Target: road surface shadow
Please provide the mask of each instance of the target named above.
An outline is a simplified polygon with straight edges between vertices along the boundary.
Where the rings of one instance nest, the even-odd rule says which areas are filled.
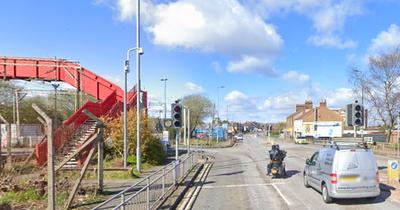
[[[218,176],[227,176],[241,174],[244,172],[243,170],[241,171],[234,172],[221,174],[215,175]]]
[[[383,170],[387,169],[387,166],[380,166],[379,165],[378,170]]]

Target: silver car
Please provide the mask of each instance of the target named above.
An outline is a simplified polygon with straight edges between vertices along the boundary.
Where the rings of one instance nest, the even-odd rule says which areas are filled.
[[[303,179],[305,187],[312,187],[323,194],[322,196],[325,203],[331,203],[333,198],[366,198],[370,200],[373,200],[380,195],[379,182],[379,173],[375,158],[372,151],[366,147],[342,146],[336,145],[329,148],[320,148],[310,157],[312,158],[306,160],[306,164],[303,175]]]

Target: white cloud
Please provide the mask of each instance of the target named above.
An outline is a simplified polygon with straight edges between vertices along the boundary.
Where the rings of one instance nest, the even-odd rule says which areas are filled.
[[[352,48],[357,46],[357,43],[351,40],[347,40],[345,41],[340,38],[336,36],[332,36],[331,34],[324,34],[320,35],[313,35],[308,38],[307,42],[312,44],[316,46],[326,46],[326,47],[342,49],[348,48]]]
[[[331,92],[331,96],[327,98],[327,103],[332,107],[342,108],[343,107],[348,103],[352,103],[351,102],[354,97],[353,94],[353,90],[348,88],[340,88],[336,89]]]
[[[386,50],[389,48],[395,47],[399,45],[400,45],[400,32],[399,27],[395,24],[391,24],[387,31],[382,31],[378,34],[376,38],[371,40],[372,43],[368,50],[369,53],[372,54],[376,53],[382,50]]]
[[[289,71],[289,72],[283,75],[283,79],[288,82],[291,83],[301,86],[309,83],[310,80],[309,75],[303,74],[298,73],[300,72],[294,71]]]
[[[316,31],[316,33],[310,36],[307,41],[312,44],[318,46],[323,46],[340,49],[356,47],[356,43],[343,35],[343,27],[345,22],[349,17],[361,14],[363,13],[363,6],[364,2],[361,0],[327,0],[323,1],[319,0],[282,0],[278,1],[270,0],[254,0],[258,3],[253,4],[253,9],[265,18],[278,14],[283,14],[294,11],[307,17],[313,22],[313,27]]]
[[[204,91],[203,87],[190,82],[185,83],[184,85],[186,89],[187,90],[192,93],[199,94],[204,93]]]
[[[228,104],[236,107],[237,108],[241,108],[247,110],[257,110],[257,105],[258,99],[255,97],[250,97],[243,93],[239,91],[235,90],[227,94],[224,98],[224,99],[227,103]]]
[[[211,67],[215,70],[217,74],[221,74],[222,72],[222,70],[218,62],[216,61],[215,61],[211,63]]]
[[[232,61],[228,63],[227,70],[229,72],[239,72],[247,74],[258,74],[266,76],[275,76],[279,73],[273,68],[271,66],[268,59],[263,59],[265,60],[256,57],[248,56],[244,56],[243,55],[242,60],[232,62]]]
[[[147,96],[150,101],[151,98],[152,101],[159,100],[159,97],[157,95],[153,94],[148,94]]]
[[[118,12],[118,19],[121,21],[134,21],[136,20],[137,8],[137,0],[117,0],[117,2],[115,6],[110,6],[110,4],[105,4]],[[155,6],[152,1],[148,0],[141,0],[140,3],[140,9],[141,19],[144,23],[148,23],[152,22],[154,14],[153,12]]]
[[[282,54],[283,48],[283,40],[277,32],[274,25],[265,23],[260,16],[255,15],[245,8],[236,0],[214,1],[211,5],[208,1],[188,0],[182,0],[166,3],[153,3],[148,0],[146,0],[140,5],[144,7],[141,11],[147,22],[145,29],[154,44],[166,47],[170,49],[197,50],[207,53],[220,53],[228,57],[236,62],[241,58],[246,56],[262,60],[268,60],[268,62],[263,61],[263,66],[257,65],[247,65],[249,67],[238,72],[262,74],[270,76],[275,74],[271,66],[273,61]],[[128,21],[134,19],[134,15],[136,11],[136,0],[118,0],[116,7],[118,13],[121,21]]]

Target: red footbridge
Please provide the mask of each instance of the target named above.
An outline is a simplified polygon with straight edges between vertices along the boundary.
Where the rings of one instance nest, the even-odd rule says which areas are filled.
[[[54,139],[55,157],[58,153],[65,152],[65,147],[68,147],[69,143],[76,134],[80,128],[86,124],[89,118],[81,111],[85,109],[98,117],[102,116],[115,117],[119,116],[123,111],[124,91],[118,86],[97,75],[83,67],[78,62],[61,59],[29,58],[13,57],[0,57],[0,79],[8,80],[13,79],[32,80],[59,81],[66,82],[77,89],[77,91],[82,91],[95,97],[100,102],[96,103],[88,101],[81,107],[54,132]],[[44,166],[47,162],[47,139],[44,139],[41,143],[36,146],[36,157],[38,166]],[[137,90],[135,85],[127,94],[127,108],[128,110],[136,106]],[[90,143],[78,156],[79,165],[82,165],[91,147]],[[147,104],[147,92],[141,90],[141,102],[146,108]],[[90,136],[84,137],[88,140]],[[82,142],[78,147],[83,144]]]

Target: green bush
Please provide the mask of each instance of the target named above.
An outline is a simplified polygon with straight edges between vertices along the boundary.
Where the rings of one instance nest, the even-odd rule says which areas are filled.
[[[158,165],[162,164],[165,160],[166,157],[163,148],[163,146],[156,137],[150,137],[152,138],[148,141],[147,141],[145,147],[144,145],[143,157],[142,157],[144,162],[146,162],[152,165]]]

